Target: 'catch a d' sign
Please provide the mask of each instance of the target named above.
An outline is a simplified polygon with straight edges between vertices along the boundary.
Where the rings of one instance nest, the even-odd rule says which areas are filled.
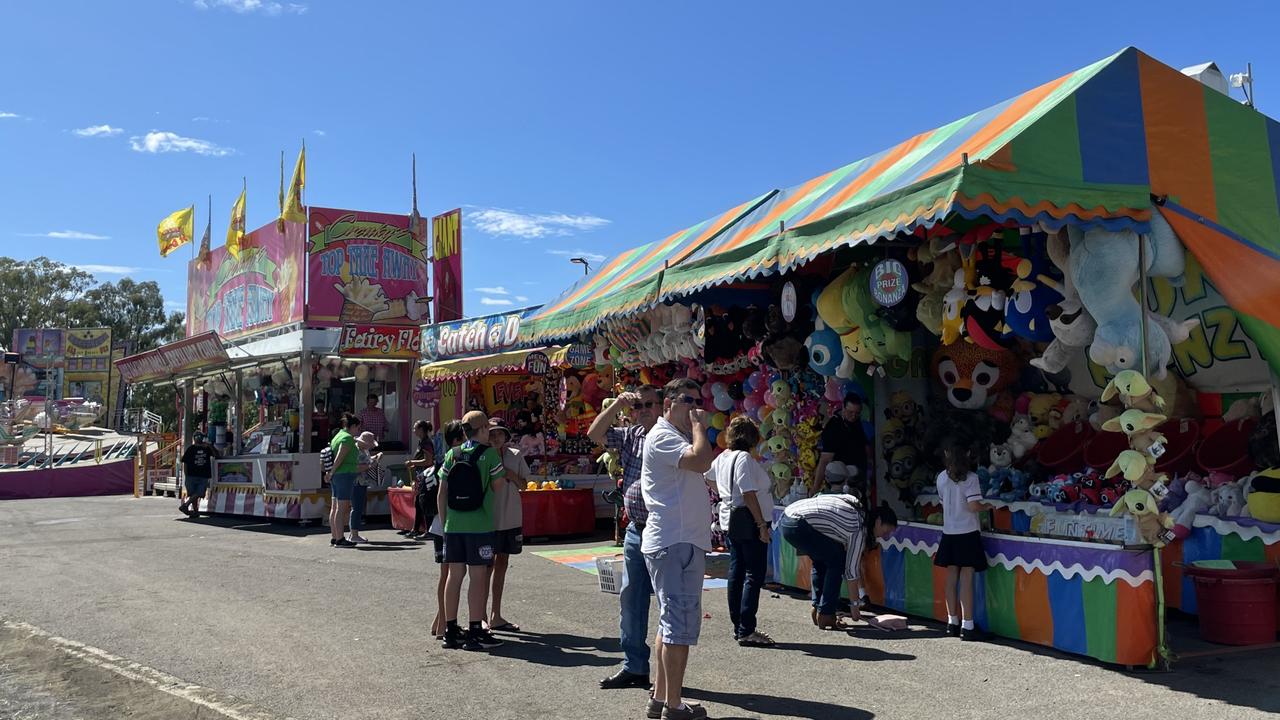
[[[871,273],[870,290],[874,300],[883,307],[893,307],[905,299],[908,287],[908,281],[907,270],[904,264],[895,259],[885,259],[875,265]]]

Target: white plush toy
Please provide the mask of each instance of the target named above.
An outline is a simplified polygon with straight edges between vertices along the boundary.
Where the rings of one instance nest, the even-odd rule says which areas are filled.
[[[1028,414],[1015,415],[1011,423],[1011,435],[1006,442],[1016,459],[1021,459],[1037,444],[1038,440],[1034,432],[1034,423]]]
[[[1070,248],[1065,233],[1047,230],[1046,250],[1054,264],[1063,272],[1064,282],[1060,285],[1050,285],[1065,298],[1056,307],[1050,308],[1050,322],[1055,338],[1045,350],[1041,357],[1030,361],[1032,366],[1051,374],[1058,373],[1064,370],[1078,350],[1087,346],[1092,342],[1096,328],[1096,323],[1081,302],[1071,275],[1070,262]]]
[[[1175,527],[1185,528],[1188,532],[1191,528],[1196,515],[1207,512],[1213,504],[1213,496],[1210,492],[1202,483],[1192,480],[1187,480],[1184,485],[1187,495],[1181,504],[1171,512],[1175,522]]]
[[[1213,506],[1210,512],[1219,517],[1225,518],[1242,516],[1245,501],[1243,488],[1239,482],[1229,482],[1220,486],[1213,491]]]

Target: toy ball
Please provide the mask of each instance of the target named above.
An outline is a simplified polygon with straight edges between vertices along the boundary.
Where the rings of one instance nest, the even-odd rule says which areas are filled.
[[[725,428],[727,421],[727,416],[722,412],[713,415],[711,419],[711,426],[717,430],[722,430]]]
[[[721,432],[713,427],[707,429],[707,436],[710,443],[714,445]]]
[[[748,396],[743,400],[742,409],[749,414],[753,415],[763,406],[760,400],[752,396]]]
[[[701,393],[704,399],[709,399],[713,397],[714,393],[711,384],[704,384],[701,388]]]
[[[716,395],[713,402],[716,409],[722,412],[726,412],[730,410],[734,407],[734,400],[726,394]]]
[[[727,448],[727,433],[719,433],[716,439],[716,444],[719,448],[723,449]]]
[[[777,399],[773,392],[771,390],[764,392],[763,397],[764,403],[769,406],[775,406],[778,404]]]

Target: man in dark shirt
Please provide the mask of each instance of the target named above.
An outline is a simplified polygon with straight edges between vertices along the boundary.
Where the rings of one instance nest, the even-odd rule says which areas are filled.
[[[820,441],[821,452],[816,470],[816,492],[823,492],[828,481],[827,469],[830,462],[837,461],[857,470],[847,480],[850,486],[850,492],[865,502],[869,500],[867,479],[871,476],[872,450],[864,431],[861,418],[862,400],[856,393],[849,393],[844,397],[841,410],[829,420],[822,433]],[[837,478],[831,477],[832,482],[838,482]]]
[[[193,444],[186,449],[181,458],[187,497],[180,506],[180,511],[192,518],[199,515],[199,501],[204,498],[212,476],[213,460],[219,457],[215,449],[205,441],[203,432],[196,432],[193,437]]]

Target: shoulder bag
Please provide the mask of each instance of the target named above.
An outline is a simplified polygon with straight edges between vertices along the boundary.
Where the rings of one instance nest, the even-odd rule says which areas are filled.
[[[759,537],[759,529],[749,507],[743,505],[735,507],[731,510],[727,532],[730,540],[743,541]],[[736,478],[736,456],[731,463],[730,502],[732,502],[733,489]]]

